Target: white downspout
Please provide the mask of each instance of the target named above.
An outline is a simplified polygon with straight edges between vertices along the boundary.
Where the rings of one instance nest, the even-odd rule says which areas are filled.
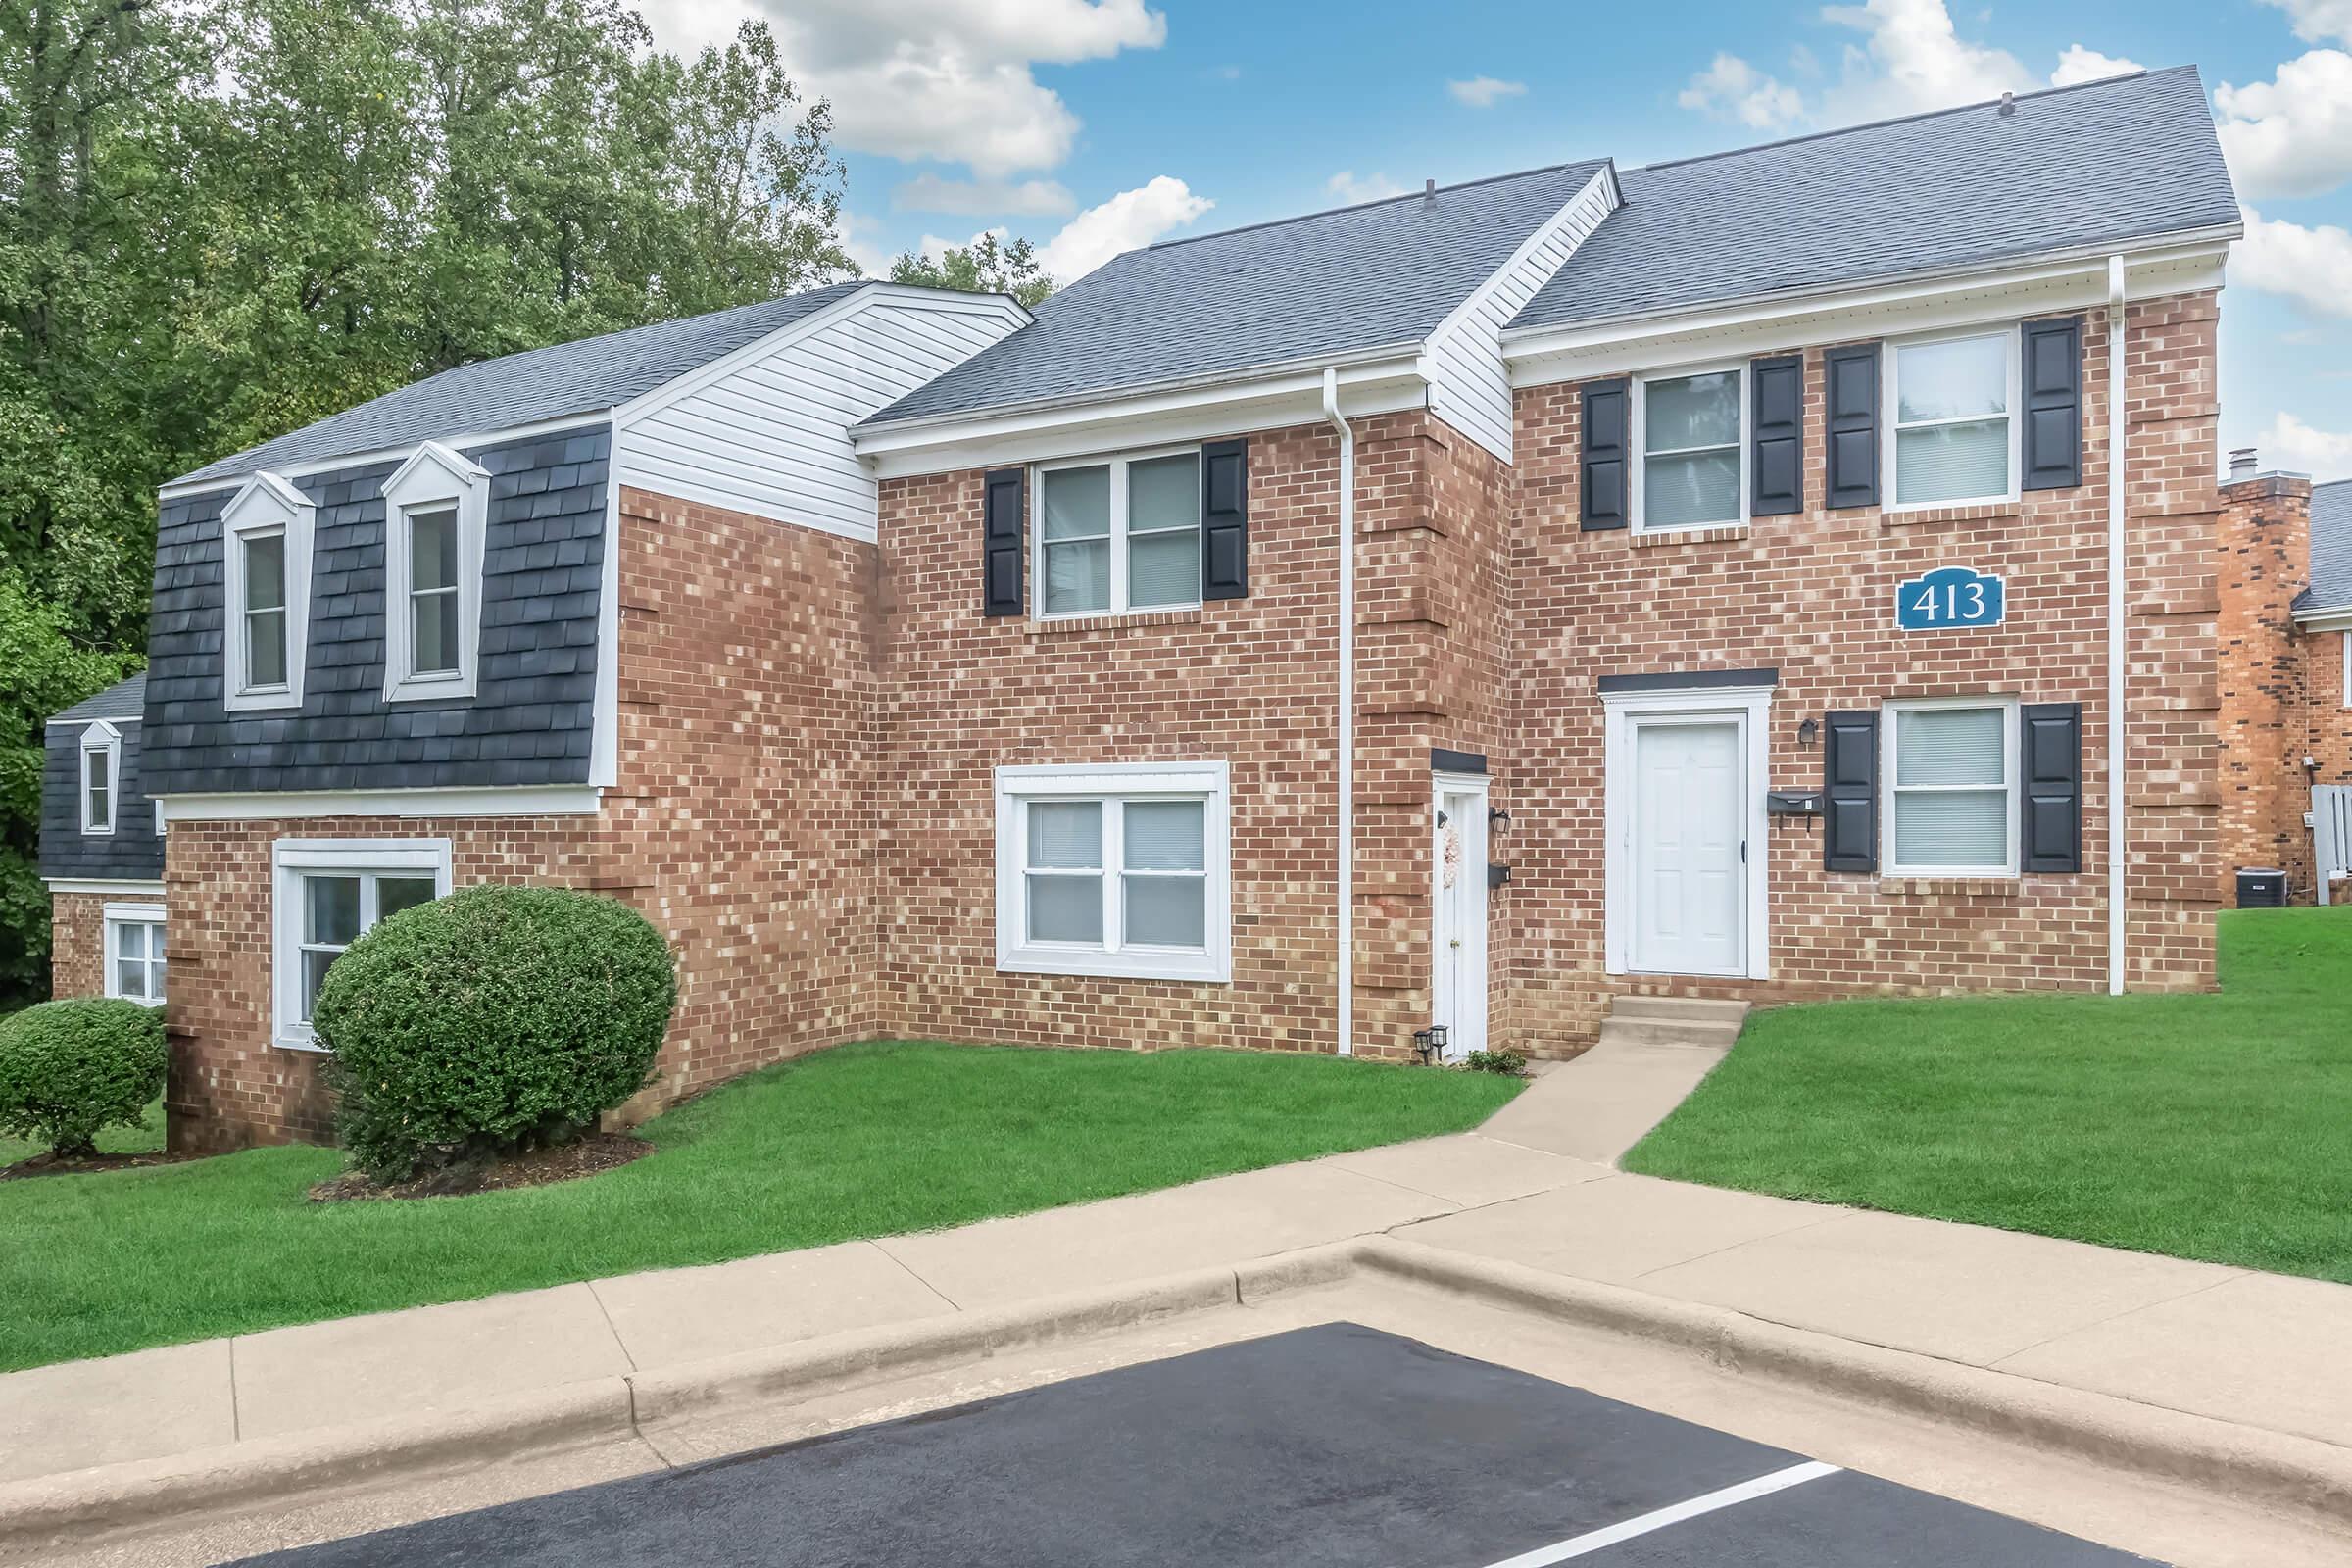
[[[1354,823],[1353,750],[1355,741],[1354,671],[1355,565],[1353,556],[1354,515],[1353,495],[1354,436],[1339,406],[1337,369],[1328,367],[1323,373],[1323,411],[1340,440],[1339,475],[1338,786],[1338,1054],[1353,1054],[1353,954],[1352,950]]]
[[[2126,402],[2126,271],[2123,256],[2113,255],[2108,260],[2108,559],[2107,563],[2108,858],[2108,991],[2120,997],[2126,989],[2127,747],[2126,742],[2126,460],[2128,413]]]

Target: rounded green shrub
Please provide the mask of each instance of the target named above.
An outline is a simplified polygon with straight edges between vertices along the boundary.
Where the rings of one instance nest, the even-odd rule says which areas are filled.
[[[163,1092],[169,1060],[161,1009],[119,999],[67,999],[38,1004],[0,1020],[0,1133],[46,1144],[59,1156],[94,1155],[96,1133],[108,1125],[140,1126],[145,1107]]]
[[[660,933],[639,912],[615,900],[564,889],[479,885],[392,915],[362,935],[329,968],[312,1013],[317,1036],[332,1053],[328,1078],[338,1093],[337,1136],[361,1168],[382,1181],[404,1180],[426,1168],[476,1160],[575,1137],[645,1085],[675,1004],[673,957]]]

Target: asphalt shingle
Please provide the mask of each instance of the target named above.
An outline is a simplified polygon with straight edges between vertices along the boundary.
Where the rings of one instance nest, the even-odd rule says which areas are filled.
[[[147,673],[142,670],[52,716],[50,722],[86,722],[101,719],[117,720],[141,718],[143,712]]]
[[[2295,610],[2331,610],[2352,605],[2352,478],[2313,487],[2311,502],[2311,585],[2295,600]]]
[[[2196,70],[2186,66],[2017,97],[2010,115],[1987,103],[1703,158],[1621,172],[1624,201],[1511,322],[1512,329],[1616,318],[1788,291],[1809,290],[2233,223],[2240,215]]]
[[[1224,375],[1304,359],[1419,342],[1606,166],[1597,159],[1519,173],[1296,219],[1163,243],[1124,254],[1043,302],[1029,324],[869,417],[867,425],[1023,404],[1073,401],[1187,379]]]
[[[406,447],[422,440],[497,431],[568,416],[602,413],[743,347],[867,285],[854,280],[724,311],[616,332],[454,368],[181,476],[175,484],[239,477],[254,471]]]

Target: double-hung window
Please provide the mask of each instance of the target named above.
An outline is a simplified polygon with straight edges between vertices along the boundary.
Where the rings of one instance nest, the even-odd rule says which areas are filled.
[[[1200,455],[1197,448],[1181,451],[1044,466],[1038,470],[1037,548],[1041,614],[1052,617],[1197,607],[1200,602]]]
[[[164,909],[160,905],[106,904],[103,910],[106,951],[105,995],[134,1001],[157,1006],[164,1002],[166,974]]]
[[[1644,377],[1641,379],[1638,415],[1641,448],[1636,508],[1638,526],[1644,531],[1730,525],[1745,521],[1744,430],[1743,371],[1736,368],[1677,375]]]
[[[1892,495],[1897,508],[2014,499],[2017,495],[2017,428],[2011,413],[2017,403],[2017,331],[2013,329],[1894,345],[1888,392],[1891,425]]]
[[[223,512],[224,573],[227,603],[223,638],[223,704],[230,710],[299,707],[302,701],[311,540],[316,510],[309,499],[275,474],[260,473],[252,479]]]
[[[114,834],[118,802],[122,747],[120,732],[111,724],[103,721],[91,725],[83,732],[80,747],[81,832],[86,836],[104,836]]]
[[[386,581],[385,694],[387,701],[451,701],[474,696],[489,476],[485,469],[438,443],[426,442],[386,483]]]
[[[2011,701],[1982,699],[1943,699],[1888,704],[1885,731],[1892,851],[1890,874],[2007,876],[2018,871],[2019,763],[2018,709]]]
[[[451,854],[448,840],[285,840],[274,846],[274,944],[275,1038],[282,1047],[313,1048],[312,1009],[330,965],[360,936],[390,915],[446,895],[451,887]]]
[[[1229,878],[1225,766],[1221,761],[1057,767],[1009,767],[998,769],[998,967],[1035,972],[1215,980],[1229,979]]]

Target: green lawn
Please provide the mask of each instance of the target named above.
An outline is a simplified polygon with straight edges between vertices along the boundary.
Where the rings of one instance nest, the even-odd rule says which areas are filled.
[[[2230,911],[2220,915],[2221,994],[2200,996],[2057,997],[1855,1002],[1783,1008],[1754,1014],[1740,1044],[1689,1101],[1625,1158],[1628,1168],[1657,1176],[1961,1221],[2352,1283],[2352,908]]]
[[[0,1183],[0,1370],[261,1328],[969,1222],[1475,1126],[1520,1089],[1508,1078],[1307,1056],[1207,1052],[1040,1051],[888,1042],[832,1050],[737,1081],[648,1124],[657,1152],[628,1166],[564,1185],[448,1199],[311,1204],[305,1190],[342,1168],[338,1153],[318,1148],[270,1148],[174,1166]]]
[[[104,1153],[144,1153],[162,1150],[164,1142],[164,1115],[160,1099],[146,1106],[142,1125],[136,1128],[111,1127],[101,1130],[96,1137],[97,1148]],[[0,1135],[0,1168],[44,1152],[44,1145]]]

